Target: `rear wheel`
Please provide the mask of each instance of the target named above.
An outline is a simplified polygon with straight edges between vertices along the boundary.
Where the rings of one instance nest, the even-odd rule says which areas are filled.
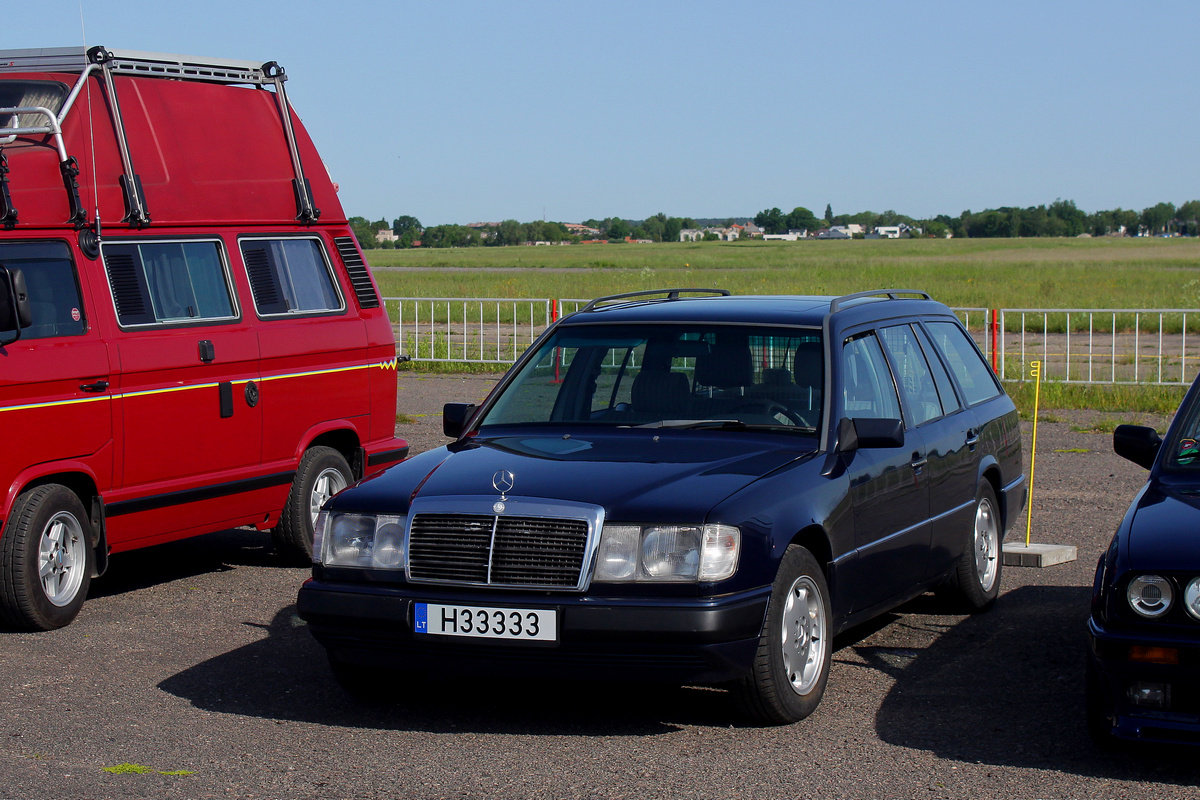
[[[78,614],[89,588],[94,556],[91,533],[92,528],[81,501],[70,489],[58,484],[46,484],[26,491],[18,497],[0,540],[0,617],[11,626],[25,630],[50,630],[68,625]]]
[[[313,446],[306,451],[297,470],[286,504],[278,524],[271,532],[277,550],[290,562],[301,564],[311,563],[315,522],[322,505],[331,497],[347,487],[353,480],[352,472],[346,460],[338,450],[324,446]]]
[[[832,639],[830,627],[829,594],[825,577],[817,561],[807,549],[793,545],[785,552],[773,586],[752,675],[737,684],[736,689],[747,712],[758,721],[769,724],[789,724],[805,718],[816,709],[824,693],[831,661]]]
[[[951,599],[969,611],[981,611],[990,607],[999,594],[1003,561],[1001,547],[1001,521],[995,493],[990,484],[985,481],[978,487],[973,526],[967,533],[955,572],[949,586]]]

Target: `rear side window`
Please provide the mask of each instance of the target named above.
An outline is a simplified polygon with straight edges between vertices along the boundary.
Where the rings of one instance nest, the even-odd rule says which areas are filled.
[[[68,247],[63,241],[18,243],[14,242],[0,244],[0,263],[11,271],[20,270],[24,277],[30,305],[32,326],[21,330],[21,340],[83,335],[87,327],[77,278]],[[2,331],[0,338],[9,338],[11,331]]]
[[[0,83],[0,108],[20,108],[43,107],[57,114],[61,108],[68,93],[67,87],[59,82],[41,81],[6,80]],[[18,115],[8,114],[0,114],[0,128],[11,127],[41,127],[49,124],[48,118],[40,113]]]
[[[123,327],[162,324],[218,321],[238,318],[218,241],[189,241],[104,244],[103,249],[104,260],[119,322]]]
[[[245,239],[241,241],[241,248],[258,314],[264,316],[291,314],[309,314],[342,311],[345,307],[335,283],[323,248],[319,240],[311,238],[291,238],[287,239]]]
[[[940,351],[963,391],[967,405],[974,405],[1000,395],[1001,391],[992,371],[983,359],[974,344],[960,327],[950,322],[931,322],[927,324],[936,348]]]
[[[882,340],[891,356],[896,369],[896,377],[913,418],[914,425],[919,425],[943,415],[943,410],[930,369],[909,324],[884,328],[880,331]]]

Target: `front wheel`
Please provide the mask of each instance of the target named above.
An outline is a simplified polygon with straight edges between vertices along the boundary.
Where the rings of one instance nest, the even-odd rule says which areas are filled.
[[[89,588],[94,555],[91,537],[92,526],[81,501],[70,489],[58,484],[46,484],[26,491],[17,498],[0,541],[0,619],[18,629],[36,631],[52,630],[69,624],[79,613]]]
[[[785,553],[773,585],[766,617],[760,637],[752,675],[735,686],[748,713],[758,721],[768,724],[789,724],[805,718],[817,708],[825,690],[831,661],[832,641],[829,595],[826,579],[817,561],[807,549],[793,544]]]
[[[313,446],[306,451],[296,472],[286,505],[278,523],[271,533],[277,550],[290,562],[301,564],[312,563],[313,541],[316,519],[323,504],[331,497],[347,487],[354,479],[346,460],[338,450],[323,446]]]

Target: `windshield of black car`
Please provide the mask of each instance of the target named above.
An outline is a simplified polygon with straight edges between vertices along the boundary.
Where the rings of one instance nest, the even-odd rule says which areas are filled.
[[[1170,470],[1176,469],[1194,472],[1200,470],[1200,397],[1193,397],[1192,402],[1179,410],[1179,420],[1173,437],[1162,445],[1167,448],[1165,466]]]
[[[818,329],[702,324],[562,325],[523,366],[484,415],[481,425],[587,424],[631,427],[685,421],[692,428],[817,430],[820,425],[824,380],[822,335]],[[705,421],[739,424],[704,425]]]

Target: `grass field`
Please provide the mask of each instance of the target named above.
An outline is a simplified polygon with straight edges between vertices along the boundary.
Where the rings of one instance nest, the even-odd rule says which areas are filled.
[[[369,250],[366,254],[386,297],[589,298],[605,294],[668,287],[718,287],[740,294],[843,294],[876,288],[909,288],[929,291],[936,299],[955,307],[1024,308],[1200,308],[1200,238],[1125,238],[1113,239],[870,240],[785,242],[629,244],[417,250]]]

